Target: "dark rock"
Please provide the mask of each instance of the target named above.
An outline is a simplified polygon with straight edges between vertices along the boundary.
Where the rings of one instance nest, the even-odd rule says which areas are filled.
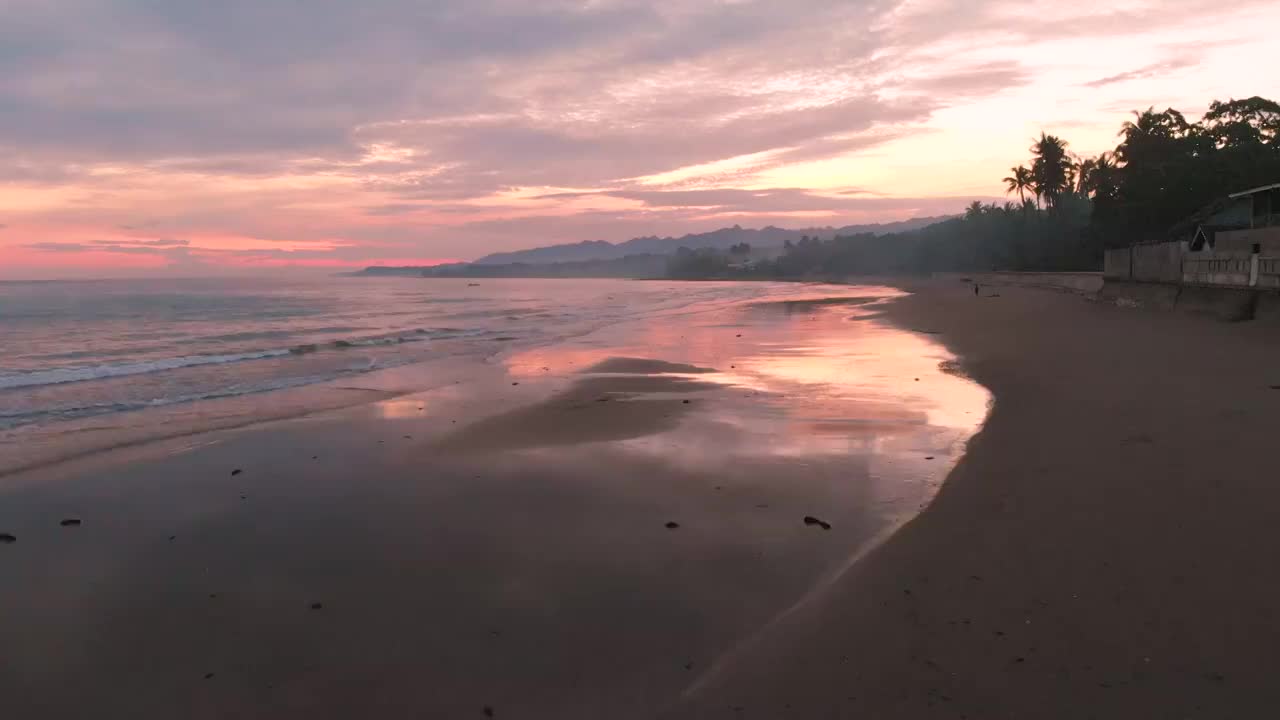
[[[0,533],[0,543],[12,543],[16,542],[17,538],[13,535],[8,533]]]
[[[405,435],[404,434],[403,439],[412,439],[412,436],[410,435]]]
[[[207,680],[211,679],[214,677],[214,673],[207,673],[204,675],[204,679]]]
[[[494,710],[489,706],[484,706],[482,711],[484,716],[491,718],[495,716]]]
[[[513,387],[514,386],[518,386],[519,384],[519,382],[512,382]]]
[[[323,607],[322,603],[316,602],[315,603],[311,603],[310,608],[310,609],[314,610],[318,610],[323,608]]]
[[[59,523],[63,527],[71,527],[80,526],[82,522],[79,518],[68,518],[63,520]]]
[[[678,523],[674,521],[669,521],[664,525],[668,529],[675,529],[680,527]]]
[[[243,472],[242,469],[236,468],[238,469],[233,469],[231,472],[231,476],[235,476],[240,474]]]
[[[311,459],[313,460],[317,460],[318,458],[318,456],[313,455]]]
[[[935,459],[935,456],[927,456],[923,459],[927,460],[931,460]]]
[[[687,399],[685,399],[681,401],[684,404],[690,404],[691,401]]]
[[[803,520],[804,524],[808,526],[819,526],[826,530],[830,530],[832,525],[813,516],[805,516]]]

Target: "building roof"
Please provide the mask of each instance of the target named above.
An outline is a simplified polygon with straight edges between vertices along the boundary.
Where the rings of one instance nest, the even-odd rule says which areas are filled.
[[[1231,194],[1227,197],[1234,199],[1251,195],[1270,190],[1280,188],[1280,182],[1278,182]]]
[[[1246,229],[1248,225],[1232,224],[1199,224],[1191,241],[1190,249],[1194,251],[1203,250],[1206,245],[1211,248],[1214,247],[1216,234],[1220,232]]]

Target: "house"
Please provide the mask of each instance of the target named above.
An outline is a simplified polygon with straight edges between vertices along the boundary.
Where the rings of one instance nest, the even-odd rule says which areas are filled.
[[[1190,240],[1190,250],[1194,252],[1209,251],[1220,253],[1258,253],[1269,256],[1280,256],[1280,182],[1232,194],[1202,210],[1190,219],[1196,225]]]

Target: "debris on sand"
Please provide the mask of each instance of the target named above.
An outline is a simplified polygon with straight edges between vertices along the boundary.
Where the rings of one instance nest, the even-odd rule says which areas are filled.
[[[310,604],[310,610],[319,610],[323,608],[323,604],[319,602],[315,602]]]
[[[236,468],[231,471],[231,476],[235,476],[240,474],[243,472],[242,469]]]
[[[685,400],[682,400],[682,404],[690,404],[691,401],[687,399],[683,399]]]
[[[680,527],[678,523],[674,521],[669,521],[664,525],[668,529],[676,529]]]
[[[819,526],[825,530],[831,530],[831,524],[812,516],[804,516],[803,521],[806,526]]]
[[[923,459],[927,460],[931,460],[935,459],[935,456],[927,456]]]
[[[60,521],[60,526],[65,527],[72,527],[79,526],[83,523],[80,519],[76,518],[67,518]]]
[[[0,543],[12,543],[16,542],[17,538],[13,535],[8,533],[0,533]]]

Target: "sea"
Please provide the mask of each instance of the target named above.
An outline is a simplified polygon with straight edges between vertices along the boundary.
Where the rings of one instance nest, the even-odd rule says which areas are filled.
[[[549,342],[638,316],[673,310],[709,300],[733,301],[764,293],[764,288],[741,284],[685,284],[588,280],[512,280],[474,281],[443,279],[329,277],[304,279],[162,279],[0,283],[0,429],[51,423],[203,400],[260,393],[325,382],[430,359],[445,346],[451,353],[484,352],[503,343]]]

